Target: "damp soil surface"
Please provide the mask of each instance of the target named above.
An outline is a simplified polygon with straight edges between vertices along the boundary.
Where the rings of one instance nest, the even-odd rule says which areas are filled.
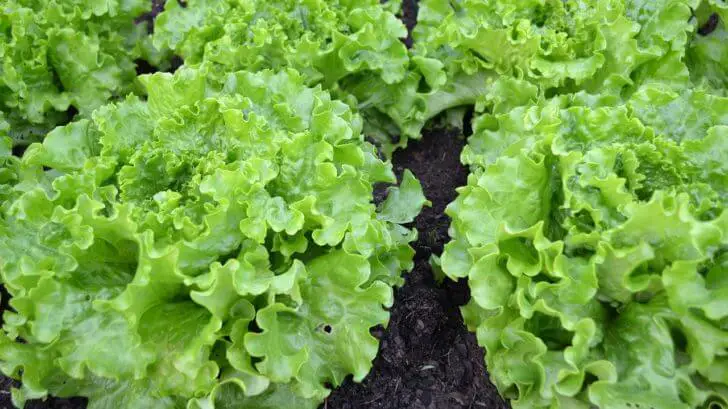
[[[435,282],[429,262],[430,256],[441,254],[444,245],[448,240],[449,219],[444,213],[446,206],[455,198],[457,186],[466,185],[467,169],[460,164],[459,155],[465,142],[463,137],[469,130],[434,128],[425,131],[420,141],[412,141],[407,149],[394,154],[393,162],[399,177],[405,169],[410,169],[420,181],[432,206],[424,210],[414,223],[419,232],[419,238],[414,245],[416,252],[414,270],[407,274],[404,286],[395,290],[395,299],[388,328],[373,328],[372,333],[381,340],[379,352],[371,371],[361,384],[348,379],[322,404],[321,409],[471,409],[475,408],[508,409],[509,405],[500,398],[494,386],[489,382],[484,364],[483,350],[478,346],[474,335],[466,330],[459,309],[470,297],[467,283],[446,281],[440,286]],[[86,409],[86,400],[82,398],[63,399],[51,398],[44,401],[30,401],[25,409]],[[9,388],[19,385],[8,378],[0,377],[0,409],[11,409]],[[417,12],[416,0],[404,0],[402,18],[410,31],[415,24]],[[0,285],[0,313],[7,308],[7,294]],[[161,0],[154,0],[154,12],[142,20],[150,22],[160,10]],[[404,41],[411,46],[410,36]]]
[[[414,245],[416,252],[414,270],[406,276],[406,284],[396,291],[388,329],[373,332],[381,338],[380,349],[372,370],[360,385],[348,380],[328,398],[322,407],[326,409],[469,409],[474,408],[505,409],[509,406],[500,398],[495,388],[488,380],[484,364],[484,352],[477,344],[474,334],[468,332],[463,323],[459,307],[467,302],[470,296],[467,283],[446,281],[440,286],[435,282],[429,262],[431,254],[441,254],[443,246],[448,240],[449,218],[443,214],[446,207],[455,197],[457,187],[466,184],[467,170],[459,163],[459,154],[464,144],[461,130],[433,129],[425,132],[421,141],[413,141],[406,150],[394,154],[393,162],[399,175],[406,168],[411,170],[420,181],[432,207],[425,209],[415,221],[420,237]]]

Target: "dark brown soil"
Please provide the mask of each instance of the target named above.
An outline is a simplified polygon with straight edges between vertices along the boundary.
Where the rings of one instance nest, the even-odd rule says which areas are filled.
[[[156,16],[164,10],[165,0],[151,0],[152,4],[151,10],[139,17],[136,21],[137,24],[146,23],[150,33],[152,33],[154,28],[154,20]]]
[[[418,4],[417,5],[418,0],[403,0],[402,5],[402,14],[400,17],[406,26],[408,30],[408,35],[405,40],[406,47],[412,47],[412,38],[411,33],[417,22]]]
[[[389,327],[382,334],[380,350],[372,371],[362,384],[358,384],[348,381],[331,395],[322,408],[329,409],[433,409],[508,408],[486,376],[483,360],[483,350],[477,346],[474,335],[468,332],[463,324],[459,309],[469,298],[467,283],[446,281],[442,287],[437,287],[428,260],[431,254],[440,254],[443,246],[448,240],[447,231],[449,220],[444,214],[445,206],[455,198],[455,188],[466,184],[467,170],[459,163],[459,155],[464,143],[459,131],[432,130],[424,134],[421,141],[411,143],[408,149],[395,154],[394,163],[399,174],[407,167],[417,176],[433,206],[423,211],[415,222],[420,235],[416,245],[415,269],[407,276],[406,284],[397,291]]]
[[[421,141],[411,142],[408,149],[396,153],[393,160],[398,175],[409,168],[421,182],[432,207],[424,210],[414,223],[421,235],[415,245],[416,253],[414,270],[406,276],[406,284],[396,291],[395,301],[387,329],[378,328],[372,331],[381,341],[380,350],[371,372],[363,382],[358,384],[348,380],[327,399],[321,409],[470,409],[475,408],[506,409],[510,406],[500,398],[495,388],[488,380],[483,361],[483,350],[477,346],[474,335],[465,329],[459,309],[470,297],[467,283],[446,281],[439,287],[433,277],[429,259],[432,254],[440,254],[448,239],[447,230],[450,221],[444,214],[445,207],[456,197],[455,188],[466,184],[467,170],[460,164],[459,156],[464,143],[463,132],[455,130],[432,129],[425,132]],[[51,398],[43,402],[29,402],[25,409],[82,409],[86,407],[85,398],[63,399]],[[411,31],[416,21],[417,9],[416,0],[404,0],[402,19]],[[0,376],[0,409],[11,409],[9,388],[17,383]],[[151,21],[159,10],[160,0],[154,0],[154,12],[143,19]],[[2,303],[0,313],[7,308],[7,295],[0,286]],[[404,41],[411,46],[410,36]]]

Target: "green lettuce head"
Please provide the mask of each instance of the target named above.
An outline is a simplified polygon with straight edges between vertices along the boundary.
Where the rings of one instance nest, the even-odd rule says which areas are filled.
[[[534,87],[536,95],[544,97],[581,92],[603,100],[624,101],[642,85],[652,82],[670,83],[674,88],[681,88],[692,79],[696,83],[709,82],[725,88],[728,69],[725,41],[725,23],[728,18],[728,5],[720,0],[663,0],[653,1],[631,0],[498,0],[485,2],[478,0],[421,0],[419,4],[418,22],[414,30],[413,62],[419,62],[419,73],[428,80],[399,87],[400,101],[408,100],[413,108],[407,117],[410,133],[417,133],[427,120],[448,109],[475,105],[477,112],[488,111],[492,106],[492,92],[504,77],[525,83],[515,93],[523,96],[525,88]],[[712,20],[719,21],[717,29],[709,35],[697,34],[698,29]]]
[[[486,359],[491,378],[515,408],[728,408],[728,330],[728,211],[728,100],[725,96],[725,66],[720,63],[728,47],[721,39],[725,31],[725,3],[690,1],[634,2],[599,2],[595,21],[572,33],[603,40],[588,43],[598,48],[585,50],[568,35],[552,37],[563,41],[546,56],[542,47],[515,49],[503,66],[491,57],[487,59],[499,73],[481,101],[486,113],[476,118],[462,161],[471,167],[470,179],[446,212],[452,217],[451,236],[441,260],[443,270],[451,279],[468,278],[473,300],[462,310],[466,322],[487,350]],[[541,34],[541,47],[551,22],[530,17],[526,31],[509,31],[508,43],[528,44],[528,33]],[[556,7],[574,8],[565,17],[592,13],[587,2],[545,2],[544,16],[551,16]],[[536,10],[513,4],[503,16],[515,17]],[[459,56],[464,63],[478,57],[473,47]],[[576,65],[559,60],[558,56],[582,56]],[[704,27],[713,17],[722,16],[709,34]]]
[[[216,75],[224,76],[226,72],[242,69],[248,70],[294,68],[301,72],[309,85],[319,84],[362,111],[369,135],[377,136],[384,145],[385,152],[390,153],[393,147],[386,132],[399,133],[398,118],[412,108],[409,101],[401,98],[397,84],[407,81],[411,75],[409,53],[401,39],[407,36],[407,30],[400,20],[389,10],[396,8],[396,1],[383,5],[377,0],[258,0],[243,2],[228,0],[192,0],[183,6],[175,0],[166,2],[165,11],[156,19],[154,41],[159,49],[172,49],[182,56],[187,64],[196,64],[205,61],[211,64]]]
[[[108,102],[110,98],[125,95],[131,90],[136,75],[134,59],[141,58],[156,60],[151,48],[145,45],[147,26],[135,24],[135,19],[150,9],[151,3],[147,0],[106,1],[96,0],[4,0],[0,8],[0,110],[10,124],[10,135],[15,145],[25,145],[39,140],[56,125],[67,123],[76,111],[86,118],[96,108]]]
[[[379,209],[373,204],[373,183],[396,181],[390,165],[379,159],[373,146],[363,140],[361,119],[345,104],[332,99],[320,88],[308,88],[296,71],[229,74],[221,86],[209,84],[207,69],[182,67],[174,75],[158,73],[140,78],[149,93],[146,102],[134,96],[96,110],[91,117],[54,129],[41,144],[30,145],[22,159],[8,158],[0,174],[2,207],[0,214],[0,281],[12,296],[0,340],[0,370],[22,381],[22,389],[12,391],[15,404],[49,395],[89,397],[89,408],[315,408],[350,373],[358,382],[368,373],[378,345],[369,328],[387,324],[393,286],[402,284],[401,272],[412,267],[414,231],[401,225],[412,221],[425,201],[419,184],[408,171]]]
[[[638,89],[627,103],[614,106],[589,106],[578,96],[565,96],[480,117],[463,158],[474,170],[447,211],[452,218],[451,237],[442,257],[443,271],[453,279],[468,277],[472,301],[462,310],[466,321],[487,351],[486,359],[491,378],[516,408],[683,408],[728,407],[728,363],[725,359],[728,336],[725,325],[728,314],[728,185],[728,100],[699,88],[676,91],[664,84],[649,84]]]

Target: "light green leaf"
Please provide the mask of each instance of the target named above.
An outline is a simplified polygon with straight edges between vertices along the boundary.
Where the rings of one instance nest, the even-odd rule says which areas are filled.
[[[400,187],[388,188],[388,196],[382,204],[379,212],[378,219],[401,224],[413,222],[415,218],[420,212],[423,206],[431,206],[431,202],[426,199],[422,191],[422,188],[420,183],[408,168],[404,173]]]

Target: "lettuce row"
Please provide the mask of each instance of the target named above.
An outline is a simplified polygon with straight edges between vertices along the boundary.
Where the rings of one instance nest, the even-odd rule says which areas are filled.
[[[24,145],[39,140],[56,125],[68,122],[70,107],[87,117],[94,109],[106,103],[111,97],[124,95],[130,91],[136,76],[134,59],[143,57],[153,60],[157,57],[150,46],[144,25],[135,25],[134,20],[150,8],[151,3],[146,0],[107,1],[93,0],[5,0],[0,8],[0,108],[11,125],[10,134],[15,144]]]
[[[140,77],[148,93],[147,101],[131,95],[123,101],[99,108],[90,117],[53,130],[41,144],[32,144],[20,159],[1,152],[0,281],[12,295],[0,338],[0,370],[22,381],[22,388],[13,391],[13,402],[21,408],[26,400],[52,395],[89,397],[89,408],[243,408],[316,407],[350,373],[358,382],[368,373],[378,345],[369,328],[387,324],[393,286],[402,284],[401,272],[412,267],[414,231],[406,228],[426,202],[418,182],[408,171],[378,210],[373,203],[373,183],[396,183],[390,164],[380,160],[374,147],[363,140],[361,118],[320,88],[309,88],[296,71],[231,72],[220,85],[205,67],[182,67],[174,74],[159,73]]]
[[[154,41],[159,49],[174,49],[190,64],[210,61],[221,74],[230,70],[293,67],[302,72],[310,85],[321,84],[358,109],[365,119],[366,133],[377,140],[386,154],[406,145],[409,138],[418,138],[426,122],[446,110],[473,105],[480,111],[487,108],[490,90],[501,75],[523,80],[537,87],[541,96],[583,91],[606,98],[626,97],[646,81],[687,81],[689,74],[681,60],[683,51],[692,40],[696,26],[709,17],[709,11],[701,11],[699,17],[692,17],[701,0],[648,2],[527,0],[522,2],[461,0],[424,0],[419,3],[418,23],[413,32],[414,45],[409,53],[400,39],[406,35],[405,27],[377,1],[358,2],[313,0],[302,2],[283,0],[239,3],[226,0],[197,0],[183,6],[171,0],[156,21]],[[692,46],[694,60],[705,63],[707,72],[720,71],[720,61],[711,50],[716,47],[703,42]],[[720,1],[704,2],[703,9],[725,8]]]

